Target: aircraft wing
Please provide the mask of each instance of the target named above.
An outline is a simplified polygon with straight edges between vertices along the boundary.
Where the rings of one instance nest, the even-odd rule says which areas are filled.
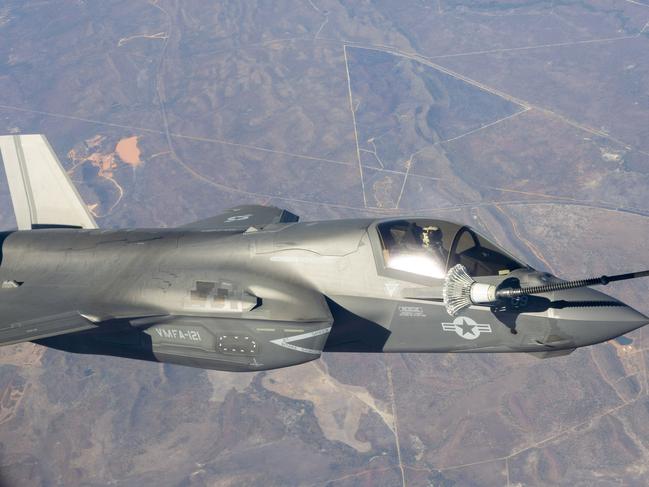
[[[8,345],[80,331],[91,329],[98,327],[93,322],[86,318],[76,311],[72,311],[13,323],[0,327],[0,346]]]
[[[272,206],[252,205],[245,205],[225,210],[222,214],[187,224],[180,227],[183,228],[197,230],[235,230],[244,231],[251,227],[261,227],[269,224],[282,223],[297,222],[299,217],[286,210]]]
[[[68,226],[82,228],[98,228],[95,221],[45,137],[41,134],[0,136],[0,156],[3,160],[19,231],[46,226]]]

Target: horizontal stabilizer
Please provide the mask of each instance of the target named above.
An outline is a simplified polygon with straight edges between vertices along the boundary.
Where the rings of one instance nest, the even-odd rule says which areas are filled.
[[[0,136],[0,156],[3,161],[19,231],[20,230],[51,226],[68,226],[82,228],[97,228],[95,221],[45,137],[38,134],[33,135],[18,135]]]
[[[0,345],[7,345],[44,338],[96,328],[96,325],[88,319],[82,316],[79,312],[73,311],[24,321],[11,323],[0,328]]]
[[[180,228],[199,230],[224,230],[222,231],[235,230],[244,231],[251,227],[262,227],[269,224],[297,222],[300,217],[286,210],[272,206],[250,205],[245,205],[225,210],[222,214],[181,226]]]

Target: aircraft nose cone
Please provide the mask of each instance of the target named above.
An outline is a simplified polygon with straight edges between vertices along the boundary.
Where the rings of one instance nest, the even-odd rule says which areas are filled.
[[[555,293],[554,300],[558,305],[548,317],[556,318],[561,327],[570,332],[578,343],[586,345],[606,341],[634,330],[649,323],[649,318],[643,314],[618,300],[608,295],[590,288],[565,291]]]
[[[611,327],[618,330],[619,334],[623,334],[645,325],[649,323],[649,317],[626,305],[623,305],[609,310],[602,318],[609,321],[613,326]]]

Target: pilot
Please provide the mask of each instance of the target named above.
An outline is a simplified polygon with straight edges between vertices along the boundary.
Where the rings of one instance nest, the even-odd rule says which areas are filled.
[[[423,228],[414,222],[409,222],[407,231],[406,231],[404,240],[403,240],[405,248],[412,250],[421,250],[423,243]]]
[[[407,226],[398,228],[399,232],[391,232],[401,252],[405,254],[420,253],[422,250],[430,254],[439,262],[445,264],[448,253],[444,248],[442,242],[443,238],[443,234],[440,228],[436,226],[431,226],[423,227],[414,222],[408,222]]]
[[[443,246],[443,232],[439,227],[433,225],[422,228],[422,246],[434,255],[436,259],[441,262],[446,263],[448,252]]]

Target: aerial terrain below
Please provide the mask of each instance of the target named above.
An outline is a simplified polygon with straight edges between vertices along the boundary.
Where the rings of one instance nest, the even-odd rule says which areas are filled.
[[[240,204],[269,204],[288,209],[305,220],[410,214],[467,223],[536,268],[568,279],[649,269],[649,0],[369,1],[296,0],[211,2],[192,0],[28,2],[0,1],[0,134],[45,133],[100,227],[171,227],[210,216]],[[0,348],[0,486],[96,485],[179,486],[570,486],[649,485],[648,329],[640,329],[619,340],[577,350],[568,356],[543,360],[524,354],[326,354],[318,361],[278,371],[234,374],[106,357],[74,355],[28,344]],[[605,291],[649,315],[649,279],[613,285]],[[0,174],[0,225],[16,228],[4,174]]]

